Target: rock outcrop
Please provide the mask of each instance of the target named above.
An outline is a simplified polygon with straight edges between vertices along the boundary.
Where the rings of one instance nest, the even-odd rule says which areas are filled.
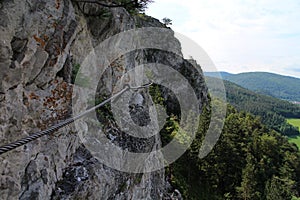
[[[117,33],[141,27],[165,27],[158,20],[145,16],[132,16],[123,8],[113,8],[109,9],[96,5],[79,3],[69,0],[17,0],[7,1],[0,1],[0,114],[0,145],[5,144],[28,135],[36,131],[42,130],[72,115],[73,80],[72,72],[98,44]],[[168,199],[167,190],[163,169],[155,172],[138,174],[121,172],[106,166],[99,162],[85,147],[80,140],[74,125],[69,125],[55,133],[41,138],[0,156],[0,199],[148,199]],[[113,84],[127,71],[144,62],[157,62],[172,66],[183,74],[187,75],[192,83],[198,97],[202,102],[199,106],[200,111],[203,104],[208,101],[206,88],[203,77],[195,72],[185,60],[172,54],[166,54],[155,51],[145,51],[141,50],[130,53],[113,62],[114,67],[107,70],[98,84],[98,96],[110,96],[113,92]],[[114,124],[111,123],[105,127],[105,135],[116,144],[123,148],[132,151],[150,151],[160,146],[160,140],[156,136],[142,141],[123,134]],[[135,123],[146,124],[149,119],[146,111],[142,110],[143,115],[136,114]],[[180,43],[173,37],[174,49],[180,53]],[[168,109],[175,110],[174,105],[170,104]],[[140,108],[146,102],[139,100]],[[165,97],[170,98],[168,92],[164,92]],[[110,119],[101,119],[110,123]]]

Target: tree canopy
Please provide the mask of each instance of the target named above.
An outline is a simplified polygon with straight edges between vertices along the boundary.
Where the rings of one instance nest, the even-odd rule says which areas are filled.
[[[96,4],[104,7],[111,8],[119,7],[123,7],[130,12],[144,12],[147,7],[148,4],[154,1],[152,0],[115,0],[111,1],[95,0],[75,0],[75,2],[90,3]]]
[[[245,111],[260,117],[262,121],[262,123],[275,130],[285,135],[299,135],[299,132],[297,128],[287,123],[286,118],[300,118],[300,106],[291,103],[286,101],[275,98],[270,96],[258,94],[252,91],[248,90],[228,81],[224,80],[224,84],[226,92],[227,101],[237,109],[240,111]],[[211,92],[216,94],[220,92],[217,85],[214,85],[215,81],[214,82],[215,78],[207,77],[206,80],[210,84],[211,88]]]
[[[209,118],[207,114],[203,115],[201,119],[199,131],[195,141],[191,147],[182,157],[169,167],[168,171],[171,173],[171,180],[173,185],[181,191],[185,199],[199,199],[203,200],[214,199],[247,199],[251,200],[270,199],[290,199],[294,196],[299,196],[300,156],[297,147],[293,144],[288,143],[287,139],[274,131],[270,130],[263,125],[258,118],[244,112],[237,112],[233,107],[229,106],[224,128],[221,137],[211,153],[201,161],[198,157],[198,151],[209,123]]]

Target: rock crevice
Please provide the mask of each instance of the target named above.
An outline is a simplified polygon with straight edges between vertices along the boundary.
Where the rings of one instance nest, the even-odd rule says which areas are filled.
[[[77,3],[70,0],[14,0],[0,2],[0,122],[0,144],[6,144],[44,129],[65,119],[72,115],[73,77],[74,70],[97,45],[106,39],[118,33],[142,27],[166,27],[157,20],[147,16],[132,16],[123,8],[114,8],[108,9],[97,5]],[[166,198],[166,184],[163,169],[152,173],[137,174],[121,172],[103,165],[86,149],[78,137],[77,130],[72,123],[55,133],[41,138],[0,156],[0,199],[108,199],[161,199]],[[185,68],[192,68],[181,58],[150,50],[148,51],[134,51],[120,57],[111,63],[109,67],[98,82],[97,97],[109,96],[114,92],[113,88],[123,75],[137,66],[146,62],[162,62],[187,75],[197,88],[195,90],[199,98],[204,102],[208,101],[207,96],[207,90],[202,75],[196,77],[196,73],[190,74],[191,70],[185,72]],[[127,151],[140,152],[148,152],[160,148],[160,138],[156,136],[145,139],[136,138],[125,134],[106,113],[104,119],[100,112],[98,118],[103,126],[104,134],[111,142]],[[139,91],[128,106],[133,122],[142,126],[147,126],[150,120],[148,104],[154,103],[146,98],[147,92]],[[180,56],[180,44],[174,37],[172,44]],[[171,98],[169,93],[165,91],[164,98]],[[81,105],[85,109],[89,105]],[[82,124],[89,128],[90,124]],[[168,105],[172,110],[172,105]]]

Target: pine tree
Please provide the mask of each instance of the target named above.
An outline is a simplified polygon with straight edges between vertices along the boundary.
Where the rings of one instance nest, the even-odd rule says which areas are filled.
[[[267,182],[265,191],[266,199],[267,200],[275,200],[273,199],[280,200],[284,200],[291,199],[292,197],[291,193],[288,187],[286,180],[280,179],[278,177],[274,176],[273,175],[272,179]]]
[[[246,167],[243,170],[243,172],[241,186],[237,188],[237,190],[242,200],[250,200],[259,199],[260,194],[257,190],[256,192],[256,185],[257,183],[255,175],[256,175],[255,162],[255,158],[249,152],[246,159],[247,161]]]

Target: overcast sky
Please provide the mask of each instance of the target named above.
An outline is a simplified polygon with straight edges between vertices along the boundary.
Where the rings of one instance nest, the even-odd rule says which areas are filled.
[[[235,73],[250,71],[265,71],[300,77],[300,0],[190,0],[186,1],[180,0],[156,0],[151,4],[145,13],[160,20],[165,17],[171,18],[173,25],[170,27],[175,31],[187,36],[199,44],[205,50],[216,66],[219,71],[225,71]]]

